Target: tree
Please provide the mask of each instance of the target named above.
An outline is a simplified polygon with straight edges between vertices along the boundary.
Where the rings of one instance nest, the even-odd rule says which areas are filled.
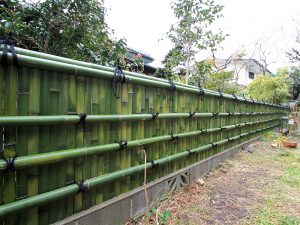
[[[270,101],[277,104],[284,102],[288,97],[290,97],[289,89],[289,85],[290,83],[286,74],[280,74],[276,76],[268,75],[260,75],[251,82],[247,87],[247,96],[256,99],[261,99],[266,101]]]
[[[120,61],[124,64],[126,51],[126,43],[123,39],[113,41],[110,37],[112,33],[105,21],[105,11],[103,0],[75,0],[71,1],[61,0],[49,0],[34,2],[24,0],[22,1],[9,0],[0,2],[0,12],[1,16],[0,25],[0,36],[5,37],[9,31],[14,33],[14,42],[16,46],[70,58],[97,63],[104,65],[113,65]]]
[[[300,62],[300,21],[298,21],[296,25],[296,31],[295,46],[288,51],[286,53],[289,58],[292,62]]]
[[[216,69],[214,60],[202,60],[204,61],[197,62],[195,66],[196,70],[195,75],[189,80],[189,84],[196,86],[200,85],[205,88],[217,91],[221,91],[227,93],[238,93],[241,91],[241,87],[235,82],[233,82],[234,78],[234,74],[231,70],[230,72],[223,70],[226,68],[222,68],[222,69],[218,67]]]
[[[185,80],[187,84],[190,74],[190,68],[195,59],[195,55],[202,50],[211,49],[215,49],[218,44],[226,38],[221,31],[213,32],[211,26],[214,22],[222,16],[221,12],[224,7],[215,3],[214,0],[177,0],[172,3],[172,8],[177,19],[178,19],[178,23],[172,25],[168,34],[169,39],[173,42],[175,46],[174,51],[172,51],[169,58],[173,65],[178,66],[182,66],[186,69]]]

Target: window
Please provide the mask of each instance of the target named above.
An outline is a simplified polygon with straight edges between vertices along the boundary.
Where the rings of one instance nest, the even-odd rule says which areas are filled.
[[[255,75],[253,72],[249,72],[249,77],[250,79],[254,79]]]

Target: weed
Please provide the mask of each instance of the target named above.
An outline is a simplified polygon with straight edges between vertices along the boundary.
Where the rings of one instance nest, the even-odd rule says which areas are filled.
[[[281,219],[279,223],[281,225],[300,225],[300,219],[297,218],[292,216],[285,216],[282,218]]]
[[[300,168],[296,166],[292,165],[290,165],[285,168],[285,174],[280,177],[280,181],[281,180],[286,183],[287,183],[293,187],[300,187]]]

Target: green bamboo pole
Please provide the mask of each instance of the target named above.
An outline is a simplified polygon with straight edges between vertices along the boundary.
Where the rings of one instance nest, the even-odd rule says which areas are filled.
[[[91,88],[91,103],[90,101],[91,107],[91,114],[99,114],[99,87],[100,87],[99,83],[100,81],[96,79],[92,79]],[[90,177],[95,177],[99,176],[98,170],[101,171],[103,164],[103,156],[93,155],[91,158],[91,172]],[[99,124],[97,123],[95,124],[90,124],[91,128],[91,146],[95,146],[100,144],[99,128]],[[100,195],[99,197],[99,189],[93,189],[90,194],[91,198],[91,203],[90,201],[91,206],[97,204],[97,202],[101,202],[102,200]],[[104,139],[104,138],[103,134],[102,137],[102,143]]]
[[[76,112],[82,113],[84,112],[84,108],[85,84],[85,77],[80,76],[76,76]],[[75,166],[75,180],[76,182],[80,182],[83,178],[83,158],[87,156],[85,155],[81,155],[82,157],[75,160],[74,164]],[[84,144],[84,140],[83,125],[78,125],[80,126],[76,126],[76,148],[81,147],[85,149]],[[74,211],[77,212],[81,210],[83,206],[83,197],[81,192],[80,194],[76,195],[74,199]]]
[[[15,67],[11,66],[7,66],[5,69],[5,83],[4,106],[4,114],[7,116],[15,116],[17,112],[16,104],[17,100],[17,96],[16,92],[17,88],[17,83],[18,71]],[[4,129],[4,149],[3,154],[4,158],[14,157],[16,154],[16,141],[17,143],[16,134],[16,129],[12,127],[8,127]],[[3,180],[4,178],[4,183],[3,204],[6,204],[15,201],[16,193],[15,173],[4,173]],[[7,217],[4,222],[6,225],[15,224],[18,218],[12,215]]]
[[[17,96],[17,116],[24,116],[29,115],[29,70],[23,67],[19,69],[18,83]],[[28,135],[29,131],[28,127],[18,127],[17,132],[17,144],[16,148],[18,157],[28,155]],[[16,172],[17,179],[16,190],[16,199],[20,199],[28,197],[27,190],[27,169]],[[26,209],[18,214],[18,224],[21,224],[28,220],[27,213]]]
[[[87,114],[91,114],[91,96],[92,86],[91,88],[92,82],[91,84],[92,79],[90,77],[86,77],[85,80],[84,104],[83,112],[86,112]],[[91,170],[93,161],[92,160],[93,155],[91,156],[87,156],[83,158],[83,180],[89,179],[91,176]],[[91,130],[90,123],[85,123],[83,127],[83,133],[84,131],[83,138],[83,145],[86,146],[91,146]],[[88,195],[83,196],[83,209],[88,209],[91,205],[91,197],[95,198],[95,196],[91,196],[92,193]]]
[[[40,98],[40,109],[41,115],[45,115],[49,114],[50,100],[49,92],[50,90],[49,83],[50,77],[49,72],[45,71],[41,77],[41,90],[47,90],[45,91],[41,91]],[[50,126],[41,126],[40,129],[40,136],[39,143],[40,153],[46,153],[50,151],[50,143],[49,145],[50,139]],[[49,191],[49,187],[48,183],[52,181],[49,181],[49,165],[43,165],[39,167],[39,192],[42,193],[47,192]],[[39,223],[42,224],[49,224],[49,205],[44,205],[39,208]],[[67,147],[72,148],[72,146]],[[74,149],[76,147],[74,146],[73,146]]]
[[[89,68],[65,63],[38,58],[22,55],[18,55],[18,61],[20,65],[29,67],[33,67],[39,69],[53,71],[62,73],[66,73],[74,75],[90,76],[91,77],[107,79],[111,80],[113,76],[113,72],[106,71]],[[136,76],[135,77],[131,76],[127,76],[127,82],[143,85],[157,87],[167,89],[171,86],[167,83],[156,80],[147,80],[143,78]],[[198,89],[192,86],[179,86],[178,84],[177,89],[179,91],[194,93],[199,93]],[[215,92],[206,91],[205,94],[217,97],[220,97],[219,93]],[[263,103],[256,101],[254,101],[255,104],[263,104],[273,106],[286,108],[286,107],[268,103]],[[232,95],[224,94],[223,95],[224,98],[235,99]],[[242,98],[238,97],[238,101],[248,102],[252,102],[251,100],[246,100]],[[13,61],[12,60],[12,56],[9,52],[8,57],[9,62]],[[4,54],[1,52],[0,50],[0,54]]]
[[[5,77],[5,71],[3,66],[0,66],[0,104],[3,105],[4,105],[4,93],[5,87],[4,83]],[[3,203],[3,197],[4,189],[3,185],[4,185],[3,173],[4,172],[0,171],[0,205],[4,204]],[[2,147],[4,143],[3,136],[3,126],[0,126],[0,144]],[[0,107],[0,116],[2,117],[4,114],[4,108],[2,107]],[[0,159],[3,159],[3,151],[0,151]],[[0,220],[0,224],[3,224],[3,222],[1,218]]]
[[[44,125],[65,125],[76,124],[80,121],[80,117],[77,115],[48,115],[46,116],[43,115],[39,116],[0,116],[0,126],[21,126]],[[111,115],[87,115],[85,122],[89,123],[106,122],[114,122],[133,121],[152,120],[152,113],[146,114],[127,114],[117,115],[119,114]],[[189,118],[190,114],[188,113],[161,113],[157,115],[156,119],[184,119]],[[211,117],[214,115],[211,113],[195,113],[192,118],[200,118]],[[274,114],[283,115],[285,114],[281,112],[267,112],[262,114],[264,115]],[[253,116],[259,115],[263,112],[247,113],[241,112],[246,115]],[[229,116],[229,115],[229,113],[219,113],[218,116]],[[231,116],[240,116],[241,114],[241,113],[235,113],[230,115]]]
[[[40,115],[40,82],[41,74],[40,76],[41,71],[35,70],[30,70],[30,78],[29,83],[30,87],[29,102],[29,115]],[[27,175],[27,192],[29,197],[37,195],[39,193],[38,188],[39,187],[38,180],[38,171],[39,171],[37,167],[32,167],[27,170],[28,174]],[[39,126],[33,126],[28,133],[28,155],[33,155],[39,153]],[[39,223],[38,208],[34,207],[35,208],[30,208],[27,212],[27,219],[28,217],[27,224],[30,225],[36,225]]]
[[[66,102],[67,110],[66,108],[67,113],[72,113],[76,112],[76,95],[77,91],[76,82],[76,77],[74,76],[67,76],[65,81],[64,82],[66,86],[65,86],[63,90],[65,94]],[[76,125],[70,124],[69,123],[66,127],[67,131],[66,144],[69,148],[76,148]],[[75,182],[75,175],[74,160],[71,159],[66,161],[66,182],[67,184],[71,184]],[[66,202],[67,205],[65,206],[66,210],[66,216],[69,216],[73,214],[74,206],[74,201],[73,196],[69,196],[71,197],[67,197]]]
[[[48,94],[49,98],[48,115],[59,115],[59,103],[61,92],[59,87],[60,83],[60,73],[53,72],[48,74],[49,80],[48,79],[49,85],[49,90]],[[48,172],[48,179],[52,182],[48,182],[48,186],[49,190],[54,190],[59,188],[61,173],[64,172],[60,170],[60,162],[57,164],[50,164]],[[62,132],[59,125],[55,126],[51,126],[49,129],[49,152],[61,149],[58,143],[62,134]],[[48,223],[54,223],[57,219],[58,214],[57,211],[61,206],[57,206],[54,202],[49,204],[48,213]]]
[[[104,114],[109,114],[112,112],[110,111],[112,102],[111,100],[113,96],[110,90],[111,88],[111,84],[109,81],[103,80],[103,86],[99,86],[104,88],[99,92],[99,99],[101,99],[101,103],[104,105],[100,105],[100,112]],[[106,174],[112,172],[109,170],[113,169],[111,167],[110,158],[111,156],[109,152],[104,154],[103,153],[103,158],[104,162],[102,174]],[[104,144],[108,144],[112,142],[110,137],[111,131],[111,124],[105,122],[103,125],[104,131],[103,129],[104,135],[103,133],[104,139]],[[107,185],[103,187],[103,201],[108,200],[109,198],[111,186]]]
[[[73,184],[62,188],[38,195],[4,205],[0,206],[0,217],[6,216],[11,213],[28,208],[35,207],[39,205],[60,199],[70,195],[78,193],[79,189],[79,185]],[[83,185],[85,188],[90,189],[113,181],[122,177],[134,174],[144,169],[144,163],[136,166],[121,170],[122,171],[116,171],[102,176],[89,179],[84,182]],[[252,133],[244,133],[237,136],[233,137],[210,144],[193,149],[189,150],[193,153],[202,151],[207,150],[211,148],[215,145],[222,145],[232,140],[241,138]],[[154,164],[162,165],[171,161],[190,155],[188,151],[184,151],[174,155],[155,160]],[[277,125],[265,128],[258,130],[252,132],[254,133],[258,133],[272,128],[279,125]],[[153,166],[150,162],[145,165],[149,169]]]
[[[105,105],[106,94],[105,91],[105,81],[101,80],[94,80],[95,86],[93,86],[93,92],[98,92],[96,97],[96,93],[93,93],[92,98],[92,103],[94,104],[92,108],[92,112],[96,114],[104,114],[106,106]],[[98,123],[96,124],[92,124],[92,130],[94,135],[98,134],[98,138],[92,138],[95,140],[99,140],[92,145],[97,145],[106,144],[105,139],[105,123]],[[98,155],[97,158],[97,176],[100,176],[104,174],[105,164],[105,156],[103,155]],[[99,204],[103,202],[104,200],[104,188],[100,187],[96,190],[96,193],[95,204]],[[93,129],[98,129],[94,131],[93,130]]]

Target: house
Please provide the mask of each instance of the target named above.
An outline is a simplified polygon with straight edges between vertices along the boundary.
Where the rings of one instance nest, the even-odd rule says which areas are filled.
[[[148,75],[153,75],[156,71],[156,67],[154,67],[150,65],[154,60],[151,56],[145,53],[129,48],[127,48],[127,55],[126,57],[129,61],[134,57],[139,54],[141,55],[144,63],[144,69],[142,73]]]
[[[254,59],[250,58],[248,59],[215,59],[215,64],[216,68],[221,68],[225,70],[226,71],[232,71],[234,74],[234,80],[239,84],[245,86],[251,82],[252,80],[256,78],[258,74],[263,74],[265,70],[265,73],[272,74],[272,72],[267,69],[263,69],[266,68],[258,61]]]

